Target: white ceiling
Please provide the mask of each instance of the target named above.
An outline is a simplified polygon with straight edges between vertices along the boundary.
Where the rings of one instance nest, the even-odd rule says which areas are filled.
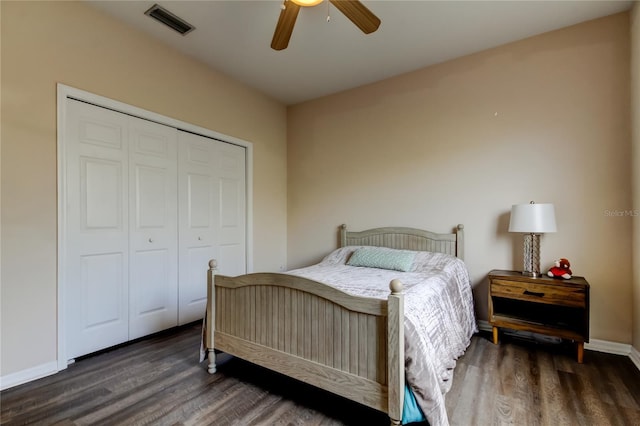
[[[89,0],[90,4],[188,54],[216,69],[288,105],[297,103],[377,81],[451,59],[545,32],[629,9],[633,2],[613,0],[601,1],[582,0],[564,1],[489,1],[365,0],[361,1],[382,20],[381,28],[369,35],[365,35],[326,0],[318,6],[301,9],[288,48],[281,51],[271,50],[270,45],[283,0],[146,1],[101,1]],[[147,16],[143,13],[156,2],[196,27],[194,31],[183,36]],[[331,19],[327,23],[327,11]]]

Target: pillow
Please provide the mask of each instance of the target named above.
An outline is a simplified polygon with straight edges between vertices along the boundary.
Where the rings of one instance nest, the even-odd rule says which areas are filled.
[[[368,267],[393,270],[406,272],[410,271],[416,254],[415,252],[411,251],[391,249],[382,247],[361,247],[356,250],[347,262],[347,265],[354,266]]]

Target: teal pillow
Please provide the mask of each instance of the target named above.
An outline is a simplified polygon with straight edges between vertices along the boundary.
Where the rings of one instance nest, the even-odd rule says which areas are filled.
[[[348,261],[346,265],[355,266],[368,267],[393,270],[406,272],[410,271],[415,257],[416,252],[403,250],[398,250],[380,247],[363,247],[355,250],[355,251]]]

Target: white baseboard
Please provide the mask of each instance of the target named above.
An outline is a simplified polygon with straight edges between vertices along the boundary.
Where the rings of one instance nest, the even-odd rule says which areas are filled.
[[[477,322],[478,328],[481,330],[479,331],[491,332],[492,330],[492,326],[485,320],[478,320]]]
[[[23,370],[0,377],[0,390],[3,390],[22,384],[41,378],[57,373],[58,369],[57,361],[46,363],[38,366]]]
[[[585,349],[595,351],[619,355],[628,356],[637,368],[640,370],[640,352],[628,344],[624,344],[620,343],[596,339],[590,339],[590,343],[585,343]],[[477,320],[478,327],[481,331],[492,332],[492,326],[485,320]]]
[[[585,349],[595,351],[613,354],[621,355],[630,356],[631,350],[631,345],[608,341],[596,339],[590,339],[591,342],[585,343]]]
[[[637,350],[632,346],[631,348],[631,352],[629,356],[631,360],[640,371],[640,352]]]

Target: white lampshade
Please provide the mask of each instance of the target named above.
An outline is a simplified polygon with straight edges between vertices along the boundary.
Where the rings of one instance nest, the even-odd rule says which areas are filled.
[[[554,204],[537,204],[532,202],[528,204],[518,204],[512,206],[509,228],[509,232],[534,233],[548,233],[557,231],[555,217]]]

